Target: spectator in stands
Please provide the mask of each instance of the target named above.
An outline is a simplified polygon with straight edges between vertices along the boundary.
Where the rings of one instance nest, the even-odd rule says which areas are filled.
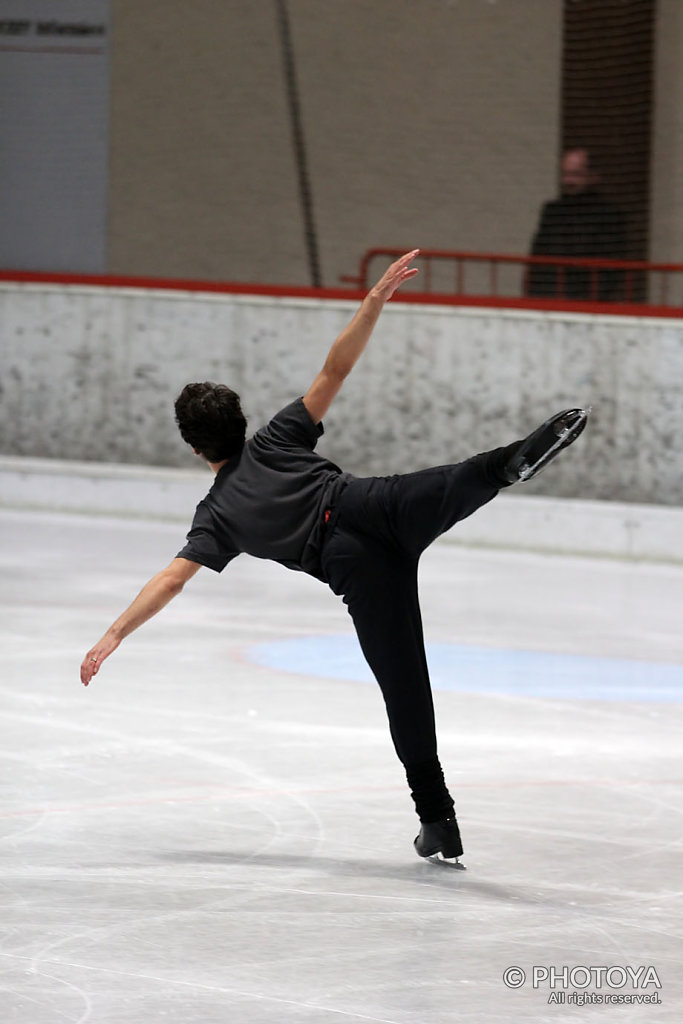
[[[599,175],[592,166],[589,153],[584,147],[565,151],[561,163],[561,197],[543,204],[537,229],[532,242],[531,255],[613,259],[627,259],[625,220],[621,211],[598,191]],[[603,270],[591,273],[589,268],[529,265],[526,283],[526,294],[536,297],[557,297],[580,300],[616,301],[623,297],[623,273],[618,270]]]

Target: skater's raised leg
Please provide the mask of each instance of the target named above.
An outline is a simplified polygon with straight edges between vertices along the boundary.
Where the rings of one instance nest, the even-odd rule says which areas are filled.
[[[585,427],[591,409],[569,409],[551,417],[524,439],[474,456],[463,462],[396,476],[355,482],[354,486],[365,488],[364,512],[374,522],[379,522],[401,547],[418,557],[436,538],[492,500],[502,488],[530,479],[541,471],[564,449],[577,439]]]

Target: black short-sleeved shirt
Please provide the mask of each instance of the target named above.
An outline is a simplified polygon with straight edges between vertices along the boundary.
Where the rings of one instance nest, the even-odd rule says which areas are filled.
[[[320,551],[324,530],[326,509],[332,508],[351,476],[313,451],[324,427],[314,423],[300,398],[277,413],[270,422],[247,441],[241,453],[220,469],[209,492],[197,507],[186,545],[177,555],[220,572],[237,555],[243,552],[279,562],[289,568],[304,571],[324,581],[320,560]]]

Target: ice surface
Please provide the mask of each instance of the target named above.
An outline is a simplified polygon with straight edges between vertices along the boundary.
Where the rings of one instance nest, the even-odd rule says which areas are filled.
[[[421,574],[425,627],[435,668],[454,688],[435,688],[442,762],[456,800],[469,870],[461,873],[418,860],[411,846],[418,823],[390,743],[379,691],[338,666],[354,647],[346,610],[322,584],[270,564],[241,557],[220,577],[203,569],[171,606],[122,645],[86,691],[77,680],[80,658],[148,578],[182,547],[183,529],[169,524],[5,511],[0,513],[1,617],[0,1018],[3,1023],[337,1024],[344,1021],[443,1024],[455,1022],[679,1021],[683,1012],[681,967],[683,646],[683,568],[435,546],[423,559]],[[653,968],[662,986],[618,987],[619,972],[585,986],[580,967]],[[565,1000],[584,989],[591,995],[658,995],[658,1005],[573,1006]],[[502,974],[515,965],[527,972],[525,985],[506,988]],[[533,967],[559,971],[554,991],[546,979],[533,987]]]

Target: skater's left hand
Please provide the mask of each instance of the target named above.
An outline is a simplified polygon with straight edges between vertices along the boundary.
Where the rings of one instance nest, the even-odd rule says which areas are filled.
[[[386,302],[403,282],[419,274],[418,268],[409,266],[421,250],[415,249],[405,254],[392,264],[371,291],[377,297]]]

